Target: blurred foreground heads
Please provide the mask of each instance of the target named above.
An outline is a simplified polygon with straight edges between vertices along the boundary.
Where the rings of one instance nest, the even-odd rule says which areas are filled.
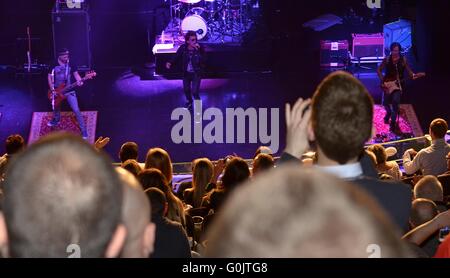
[[[0,246],[3,257],[117,257],[122,249],[126,236],[126,228],[121,224],[121,211],[123,195],[123,187],[110,161],[101,155],[91,146],[79,138],[65,134],[55,134],[47,137],[33,145],[11,162],[7,179],[4,185],[4,195],[3,210],[0,214]]]
[[[399,238],[397,231],[377,204],[364,192],[351,184],[313,169],[289,165],[261,175],[233,192],[217,220],[208,232],[207,256],[212,257],[235,257],[290,258],[309,257],[313,258],[328,257],[408,257],[409,253]]]

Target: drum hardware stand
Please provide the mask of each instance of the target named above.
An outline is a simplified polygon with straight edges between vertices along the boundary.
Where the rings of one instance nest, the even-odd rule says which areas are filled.
[[[171,21],[169,25],[170,30],[167,30],[172,34],[174,38],[180,38],[182,31],[184,18],[188,17],[193,11],[195,7],[206,12],[207,17],[203,16],[199,13],[194,12],[196,15],[202,17],[206,24],[207,32],[205,41],[216,41],[221,40],[223,44],[231,38],[232,43],[242,39],[242,35],[247,31],[253,20],[251,19],[250,12],[247,8],[252,7],[249,0],[241,0],[239,4],[233,6],[231,0],[224,0],[216,2],[217,5],[212,8],[205,6],[194,6],[201,1],[193,3],[188,3],[188,1],[177,0],[177,4],[173,4],[174,0],[170,0],[170,13]],[[184,16],[184,10],[187,9],[187,13]]]
[[[170,32],[175,39],[175,36],[177,32],[177,31],[180,27],[180,23],[181,11],[180,5],[179,3],[175,4],[173,4],[173,0],[170,0],[170,24],[169,26]]]

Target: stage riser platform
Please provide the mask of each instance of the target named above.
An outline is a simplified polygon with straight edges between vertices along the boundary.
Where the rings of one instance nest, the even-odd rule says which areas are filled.
[[[246,72],[263,72],[271,70],[270,61],[270,52],[261,50],[243,49],[240,47],[223,47],[217,46],[213,48],[208,46],[204,48],[206,52],[205,69],[205,77],[214,77],[219,76],[225,73]],[[181,75],[181,67],[179,64],[174,66],[171,70],[166,70],[166,63],[172,59],[175,55],[175,53],[162,53],[155,55],[155,63],[156,67],[155,72],[156,75]]]

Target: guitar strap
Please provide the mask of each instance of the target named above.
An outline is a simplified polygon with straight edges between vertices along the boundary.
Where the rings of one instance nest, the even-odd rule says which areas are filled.
[[[400,76],[398,68],[398,63],[395,64],[395,65],[397,77],[397,82],[400,89],[400,92],[403,92],[402,89],[401,83]]]
[[[70,68],[69,63],[68,61],[65,67],[65,82],[66,84],[70,84]],[[55,94],[52,94],[52,101],[51,99],[52,109],[54,112],[55,108]],[[51,77],[52,75],[53,82],[55,82],[55,68],[57,67],[54,67],[51,72]]]
[[[69,61],[68,61],[65,67],[65,76],[66,84],[70,84],[71,83],[70,76],[70,70]]]

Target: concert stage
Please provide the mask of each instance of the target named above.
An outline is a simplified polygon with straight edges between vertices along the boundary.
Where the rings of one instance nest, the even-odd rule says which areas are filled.
[[[119,148],[125,141],[136,141],[140,147],[140,160],[144,160],[147,148],[160,146],[168,150],[174,162],[187,161],[204,156],[215,160],[233,152],[243,157],[252,157],[260,142],[249,142],[248,135],[244,143],[220,144],[195,143],[189,144],[176,144],[172,139],[172,129],[177,121],[172,120],[172,112],[186,104],[179,70],[176,66],[169,73],[164,66],[180,44],[180,29],[174,28],[179,40],[172,48],[152,52],[156,37],[164,32],[165,36],[173,36],[174,30],[170,30],[169,1],[143,1],[94,0],[89,2],[90,29],[73,21],[66,26],[83,27],[83,32],[89,31],[93,68],[98,74],[96,79],[88,82],[76,92],[81,111],[97,111],[96,136],[110,136],[112,141],[105,149],[115,161]],[[312,1],[306,10],[304,1],[259,1],[261,13],[245,31],[231,41],[227,21],[236,24],[239,20],[239,13],[222,8],[212,20],[217,26],[212,25],[201,15],[211,35],[199,41],[205,46],[207,54],[205,76],[199,88],[204,110],[215,107],[225,115],[227,108],[279,109],[279,153],[284,149],[285,139],[284,106],[286,102],[292,103],[300,97],[311,97],[320,81],[329,73],[320,69],[320,40],[351,40],[352,34],[381,33],[385,24],[399,19],[378,16],[372,24],[371,10],[355,2],[357,16],[349,13],[340,1]],[[26,38],[27,25],[31,27],[31,41],[38,37],[42,47],[33,44],[33,63],[49,65],[55,61],[51,11],[55,1],[46,1],[46,6],[36,1],[26,1],[28,5],[18,5],[8,1],[4,5],[5,20],[16,23],[3,30],[5,35],[0,40],[0,144],[11,134],[18,133],[30,139],[33,113],[52,111],[47,98],[47,71],[24,73],[25,52],[16,47],[16,38]],[[407,83],[400,103],[411,105],[409,111],[415,111],[418,121],[405,115],[404,136],[416,136],[425,131],[432,119],[439,117],[450,119],[446,93],[449,87],[448,66],[445,62],[449,52],[443,36],[438,32],[428,32],[440,24],[435,12],[426,1],[417,1],[421,3],[407,9],[417,11],[415,47],[407,54],[414,71],[427,71],[427,78]],[[377,105],[382,104],[380,84],[373,65],[347,67],[368,89]],[[317,32],[301,25],[325,13],[333,13],[343,19],[342,24]],[[387,133],[385,126],[379,123],[384,111],[377,106],[375,123],[380,134]],[[192,24],[198,17],[185,14],[175,25],[180,24],[187,17]],[[61,32],[60,39],[72,39],[71,32]],[[71,111],[65,103],[62,110]],[[217,34],[224,34],[223,38],[216,39]],[[206,5],[208,1],[200,1],[199,5]],[[219,22],[225,16],[225,25]],[[174,5],[181,1],[172,0]],[[76,12],[64,11],[69,15]],[[398,15],[409,16],[406,12]]]
[[[152,80],[144,80],[130,71],[109,70],[98,72],[98,78],[77,91],[81,111],[98,111],[95,137],[104,136],[111,137],[111,142],[105,149],[115,161],[119,148],[125,141],[136,141],[140,148],[140,161],[144,160],[147,149],[158,146],[167,149],[175,162],[189,161],[200,156],[218,159],[229,154],[234,153],[246,158],[252,157],[260,142],[250,144],[248,135],[244,143],[222,144],[195,143],[189,144],[175,144],[171,138],[171,132],[177,121],[171,119],[172,111],[185,105],[181,79],[168,80],[163,78]],[[202,81],[200,93],[203,103],[203,110],[210,108],[217,108],[225,115],[226,108],[269,108],[279,108],[279,153],[283,150],[285,142],[284,104],[288,102],[292,103],[299,97],[311,97],[315,88],[325,73],[306,71],[302,74],[250,73],[241,73],[224,78],[206,79]],[[45,95],[46,87],[44,76],[26,79],[3,75],[0,87],[0,111],[3,115],[0,121],[0,143],[10,134],[18,133],[31,140],[37,139],[30,131],[34,111],[50,111],[51,107]],[[410,106],[402,106],[405,132],[411,131],[414,136],[421,135],[417,129],[418,124],[426,128],[429,123],[427,117],[429,112],[416,102]],[[379,88],[372,85],[373,81],[364,80],[377,104],[381,101]],[[383,126],[380,122],[384,112],[381,107],[377,105],[375,118],[377,127]],[[408,89],[409,98],[421,98],[420,87]],[[415,121],[412,113],[415,108],[420,121]],[[65,103],[62,111],[71,111]],[[204,127],[209,122],[205,120]],[[378,128],[382,133],[384,128]]]

